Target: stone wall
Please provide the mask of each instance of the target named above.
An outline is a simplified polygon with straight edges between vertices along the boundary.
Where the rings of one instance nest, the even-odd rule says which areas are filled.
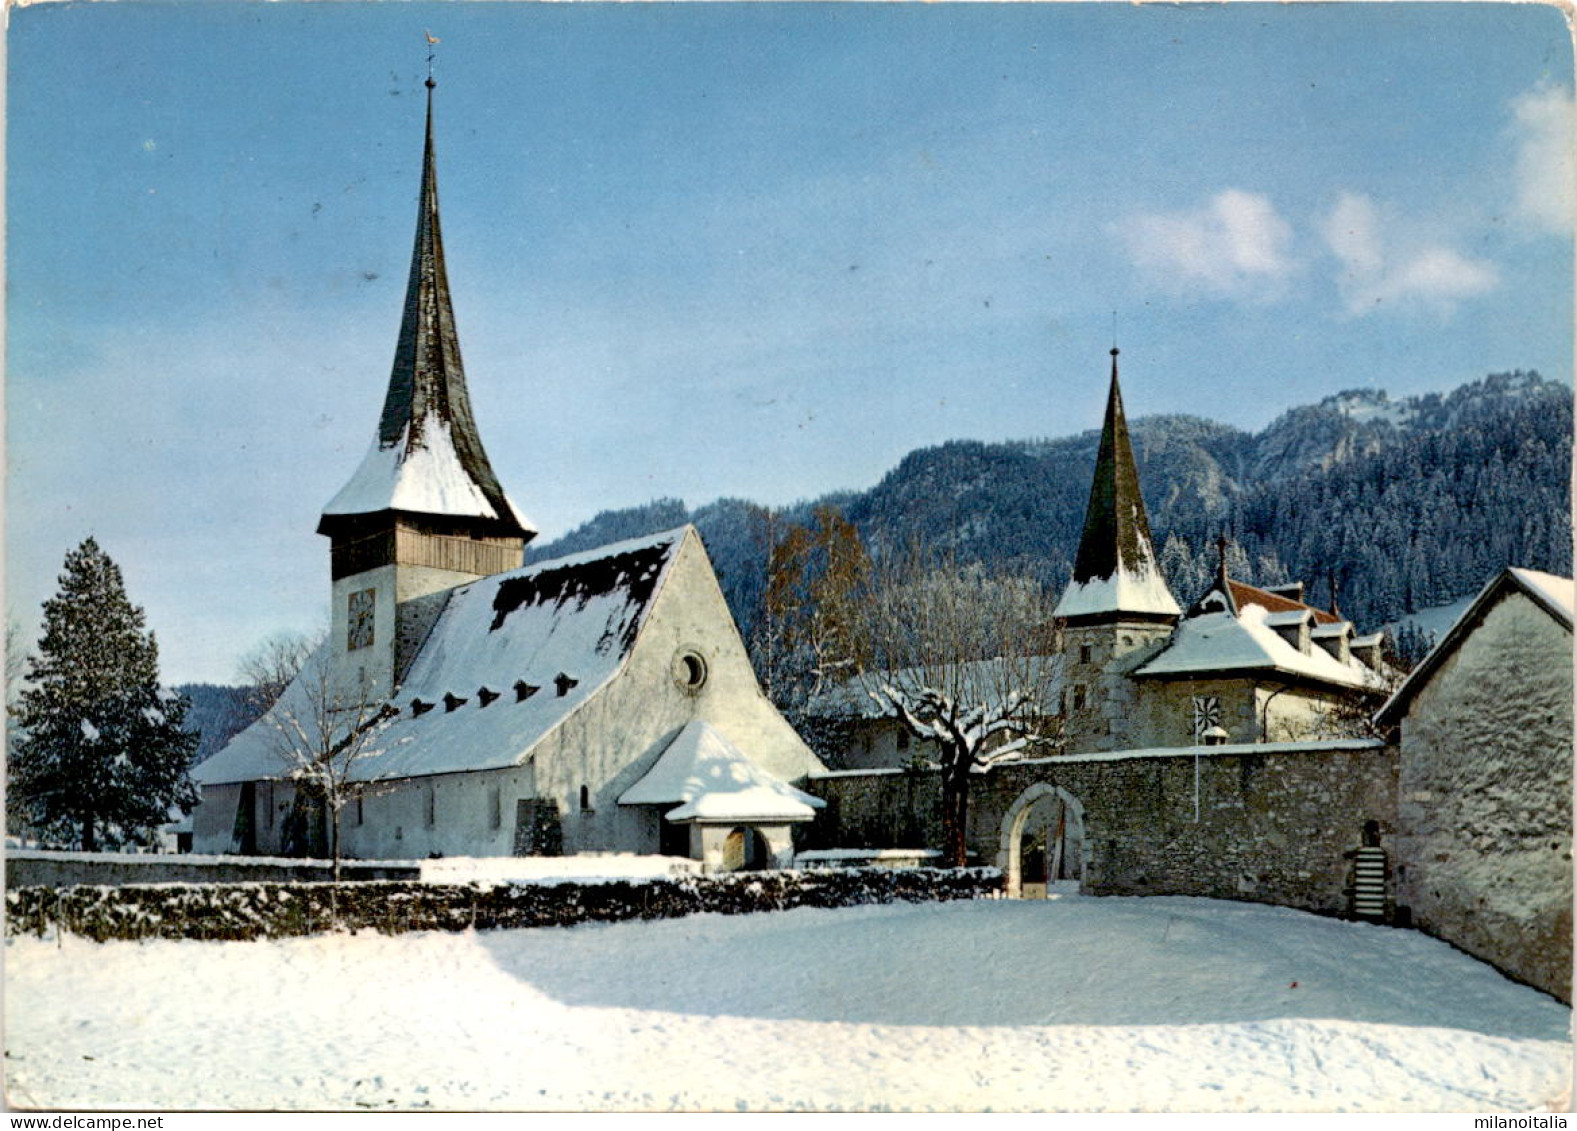
[[[1570,631],[1521,593],[1512,590],[1490,609],[1412,698],[1401,731],[1400,849],[1405,863],[1398,876],[1402,900],[1410,906],[1416,925],[1569,1003],[1572,983],[1572,639]]]
[[[1076,848],[1082,854],[1083,890],[1092,894],[1180,894],[1259,901],[1329,913],[1347,911],[1351,851],[1358,848],[1365,820],[1378,821],[1386,847],[1396,825],[1397,751],[1373,740],[1341,742],[1198,747],[1197,820],[1194,748],[1070,756],[1001,766],[976,777],[971,793],[969,845],[974,860],[1004,869],[1010,891],[1016,891],[1020,832],[1032,799],[1053,794],[1067,798],[1083,829]],[[807,788],[829,802],[810,847],[870,848],[940,843],[938,777],[935,773],[887,773],[814,775]]]

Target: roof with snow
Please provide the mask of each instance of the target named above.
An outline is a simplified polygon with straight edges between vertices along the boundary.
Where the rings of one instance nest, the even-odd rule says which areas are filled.
[[[1440,666],[1479,625],[1490,608],[1510,593],[1520,592],[1529,598],[1568,631],[1572,631],[1577,610],[1577,587],[1572,579],[1511,566],[1491,579],[1439,642],[1425,657],[1377,713],[1375,718],[1384,725],[1399,722],[1416,692],[1426,685]]]
[[[794,788],[759,767],[712,725],[697,719],[681,729],[648,773],[620,796],[619,805],[677,805],[664,815],[670,822],[789,821],[809,821],[826,802]]]
[[[1216,589],[1201,600],[1177,626],[1168,644],[1157,656],[1135,670],[1134,677],[1187,677],[1218,673],[1264,672],[1362,689],[1379,689],[1382,676],[1359,659],[1340,660],[1315,643],[1305,652],[1283,637],[1275,627],[1304,619],[1304,614],[1319,611],[1304,608],[1271,610],[1255,601],[1241,605],[1234,612]],[[1314,628],[1310,637],[1339,635],[1337,624]]]
[[[535,531],[503,492],[481,443],[469,400],[445,267],[437,196],[433,128],[432,83],[429,79],[424,160],[415,241],[401,328],[376,442],[346,486],[325,507],[318,532],[333,535],[353,516],[395,511],[485,520],[487,534],[530,538]]]
[[[1340,617],[1332,612],[1309,605],[1288,595],[1285,591],[1256,587],[1228,577],[1225,590],[1232,610],[1240,609],[1250,604],[1257,605],[1273,617],[1282,614],[1311,614],[1315,625],[1328,625],[1343,623]],[[1206,602],[1213,596],[1219,598],[1223,592],[1219,577],[1207,594],[1189,610],[1189,616],[1195,615],[1196,611],[1205,611]]]
[[[1149,619],[1175,620],[1180,611],[1164,580],[1155,557],[1121,398],[1117,362],[1118,350],[1113,347],[1110,389],[1085,521],[1072,578],[1057,607],[1056,616],[1070,620],[1104,619],[1124,614]]]
[[[364,781],[501,768],[525,763],[535,745],[610,681],[622,667],[686,537],[695,535],[687,527],[488,577],[454,590],[403,680],[393,717],[381,725],[352,770],[351,779]],[[192,772],[198,783],[212,784],[291,776],[280,746],[281,727],[315,718],[310,672],[329,657],[321,652],[269,713]]]

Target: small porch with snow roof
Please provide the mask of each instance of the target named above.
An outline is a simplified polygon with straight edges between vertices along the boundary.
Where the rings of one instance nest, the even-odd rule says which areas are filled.
[[[661,808],[661,853],[700,860],[707,871],[732,871],[790,867],[793,863],[792,825],[811,821],[826,802],[791,786],[759,767],[712,724],[695,720],[682,728],[649,771],[618,798],[621,806],[653,806]]]

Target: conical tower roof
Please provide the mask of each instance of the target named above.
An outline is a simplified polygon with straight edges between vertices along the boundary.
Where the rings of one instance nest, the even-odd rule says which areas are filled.
[[[1164,580],[1155,557],[1120,393],[1117,359],[1119,350],[1111,349],[1112,362],[1110,390],[1083,532],[1071,581],[1059,603],[1056,615],[1071,621],[1091,622],[1129,617],[1151,620],[1175,620],[1181,611]]]
[[[428,79],[424,161],[414,248],[400,333],[376,440],[353,477],[325,507],[318,531],[328,535],[366,515],[397,512],[476,521],[479,534],[530,539],[536,532],[503,492],[480,440],[469,399],[445,268],[437,194],[433,121],[433,79]]]

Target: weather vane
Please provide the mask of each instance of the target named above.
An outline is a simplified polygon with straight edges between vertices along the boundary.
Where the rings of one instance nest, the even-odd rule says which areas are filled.
[[[433,47],[442,41],[438,38],[431,35],[430,31],[424,29],[424,36],[428,45],[426,86],[430,89],[436,85],[433,76],[433,66],[435,55]]]

